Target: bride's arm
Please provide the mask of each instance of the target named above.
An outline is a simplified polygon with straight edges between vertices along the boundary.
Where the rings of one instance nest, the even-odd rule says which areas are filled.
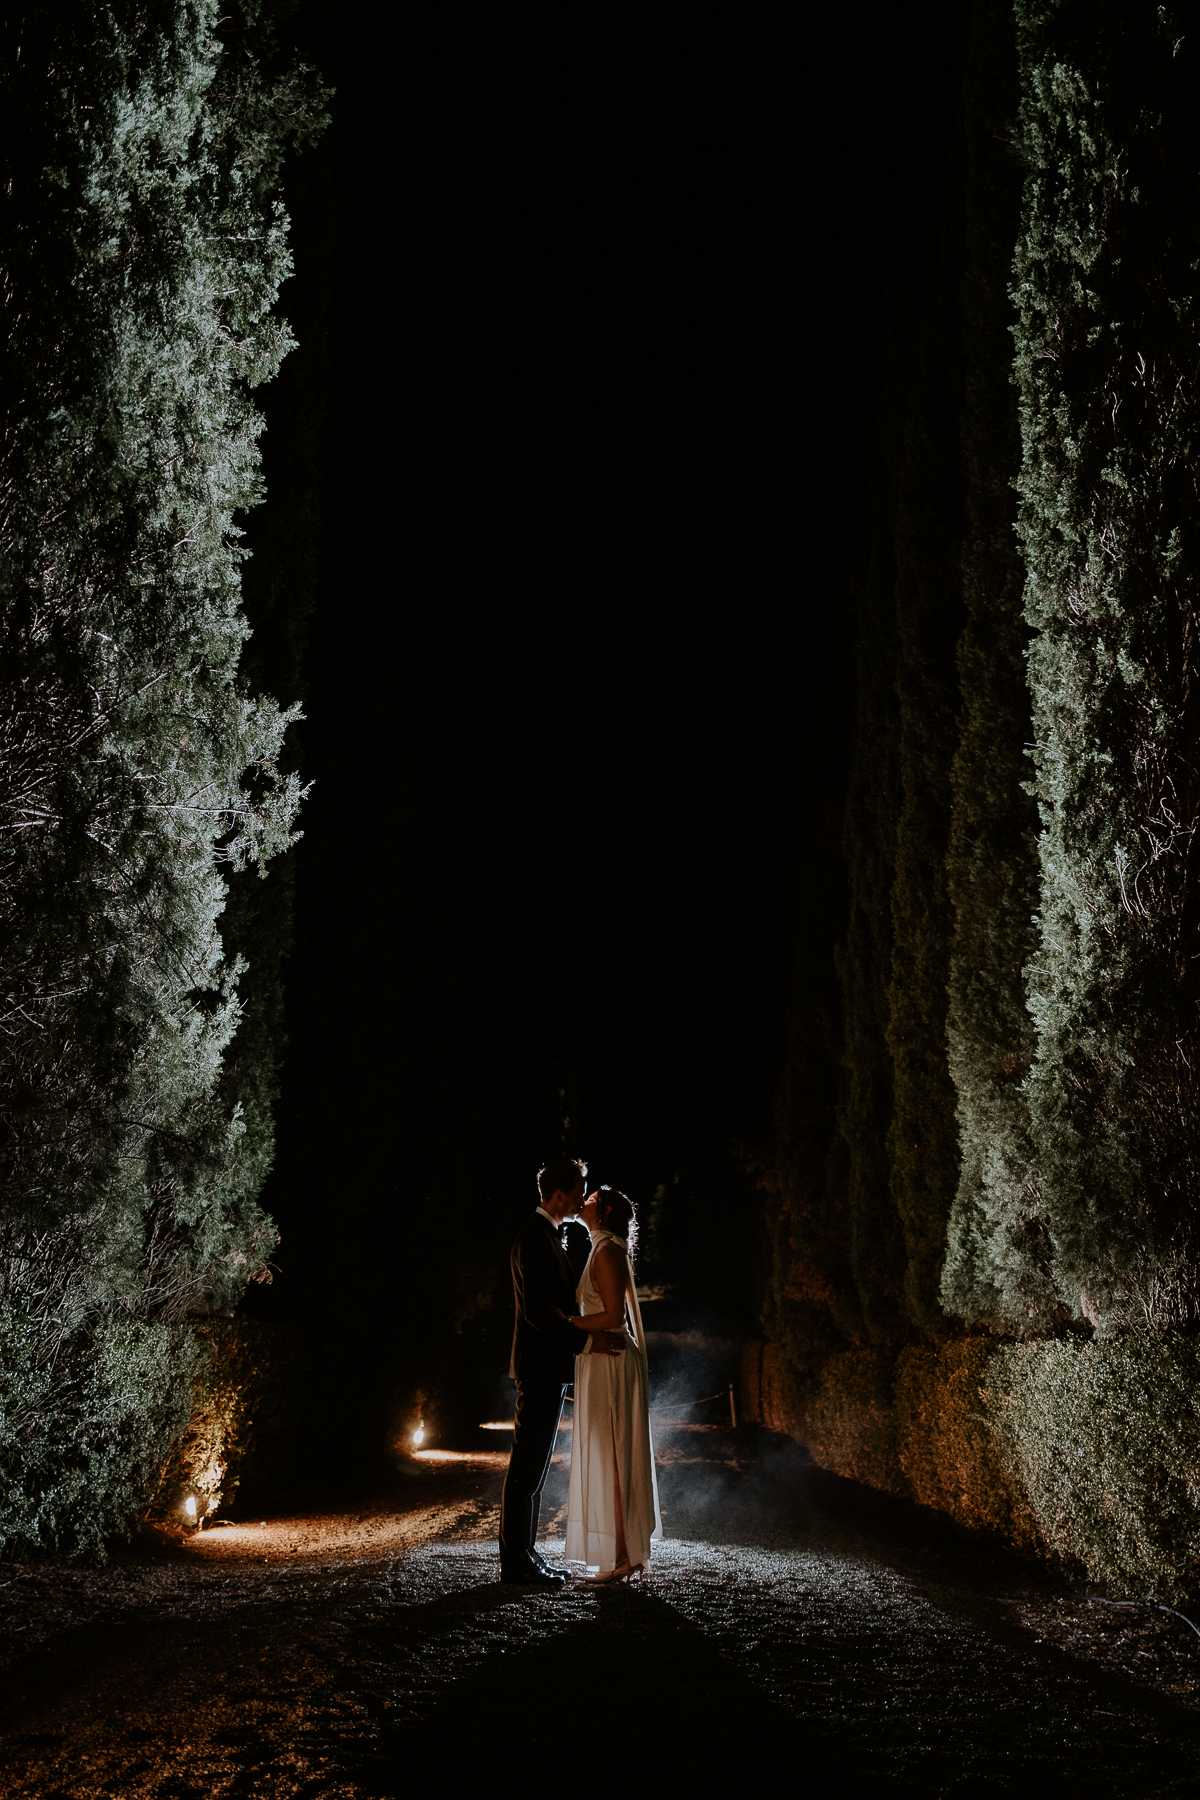
[[[569,1322],[582,1330],[592,1333],[623,1330],[625,1322],[625,1278],[626,1262],[622,1254],[605,1244],[597,1252],[592,1261],[592,1280],[604,1304],[603,1312],[572,1316]]]

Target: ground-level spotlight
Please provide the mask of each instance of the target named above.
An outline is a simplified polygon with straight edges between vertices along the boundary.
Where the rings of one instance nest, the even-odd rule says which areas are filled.
[[[423,1419],[418,1421],[416,1426],[412,1434],[412,1442],[415,1447],[420,1447],[424,1440],[425,1432]]]

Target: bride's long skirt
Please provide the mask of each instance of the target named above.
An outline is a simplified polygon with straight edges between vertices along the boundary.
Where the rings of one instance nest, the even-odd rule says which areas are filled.
[[[629,1336],[621,1356],[585,1353],[576,1360],[575,1399],[565,1556],[568,1561],[579,1561],[608,1572],[616,1564],[616,1522],[614,1502],[614,1463],[619,1476],[625,1543],[631,1565],[648,1561],[651,1542],[662,1538],[648,1409],[648,1375],[646,1355]]]

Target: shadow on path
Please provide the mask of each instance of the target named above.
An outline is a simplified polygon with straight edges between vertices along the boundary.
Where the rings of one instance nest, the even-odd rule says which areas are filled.
[[[498,1585],[494,1535],[503,1457],[434,1457],[394,1493],[356,1511],[247,1524],[88,1576],[48,1565],[0,1570],[7,1663],[0,1793],[47,1800],[397,1800],[419,1781],[451,1786],[510,1778],[552,1787],[649,1781],[866,1796],[1040,1796],[1083,1785],[1091,1800],[1200,1800],[1200,1743],[1177,1667],[1128,1613],[1100,1620],[1035,1569],[810,1467],[794,1447],[752,1432],[662,1429],[661,1486],[667,1531],[646,1584],[614,1590],[571,1585],[559,1594]],[[544,1508],[548,1553],[560,1555],[566,1465],[555,1467]]]

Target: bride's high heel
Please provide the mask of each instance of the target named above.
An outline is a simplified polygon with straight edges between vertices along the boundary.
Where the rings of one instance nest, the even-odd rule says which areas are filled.
[[[608,1572],[598,1572],[595,1576],[587,1578],[584,1585],[597,1586],[619,1583],[629,1583],[634,1575],[643,1575],[645,1567],[644,1562],[633,1566],[627,1562]]]

